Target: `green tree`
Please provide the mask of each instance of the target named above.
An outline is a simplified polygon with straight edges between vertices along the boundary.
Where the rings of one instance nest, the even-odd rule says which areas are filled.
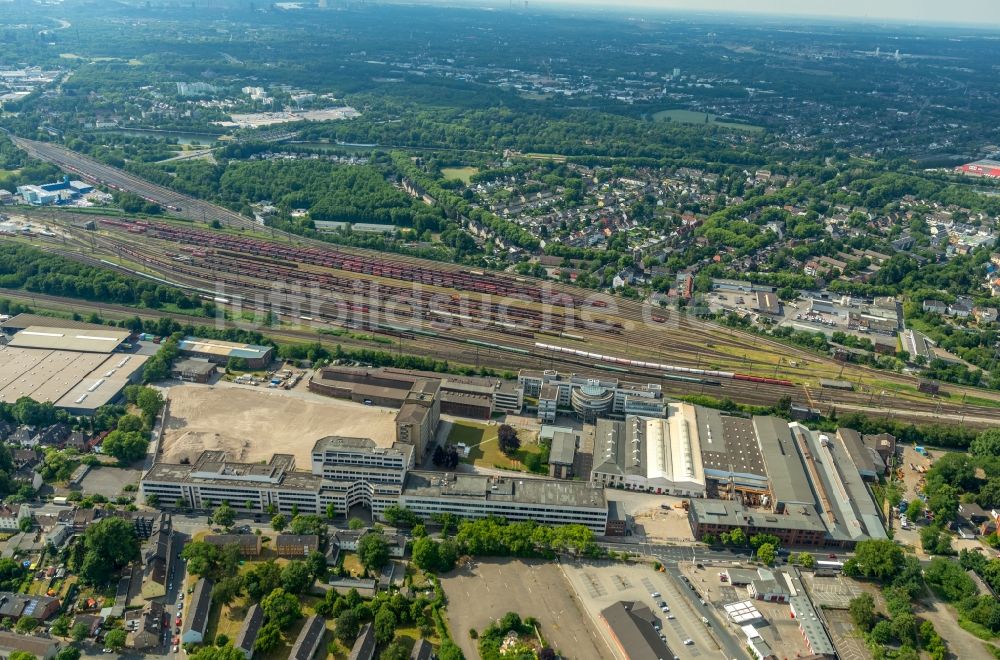
[[[464,655],[458,646],[454,644],[451,640],[443,640],[439,649],[438,654],[439,660],[465,660]]]
[[[230,645],[219,646],[204,646],[197,650],[194,654],[190,655],[191,660],[245,660],[246,656],[239,650]]]
[[[336,510],[335,506],[332,502],[327,505],[326,510],[326,516],[328,520],[333,521],[336,516]]]
[[[102,449],[105,453],[114,457],[122,464],[128,464],[139,460],[145,456],[148,448],[148,441],[140,431],[125,432],[115,429],[103,440]]]
[[[374,626],[376,638],[379,644],[386,644],[391,641],[395,633],[395,629],[397,622],[396,617],[392,610],[387,604],[383,604],[378,610],[374,619]]]
[[[314,551],[308,556],[307,561],[312,576],[317,580],[326,580],[328,572],[327,560],[325,555],[319,551]]]
[[[858,576],[884,581],[893,576],[903,562],[904,556],[903,550],[891,540],[885,539],[869,539],[858,542],[855,549],[855,556],[845,562],[845,572],[850,574],[856,571]]]
[[[874,599],[871,594],[865,592],[850,600],[848,610],[853,622],[859,629],[865,632],[872,630],[876,623],[878,618],[875,607]]]
[[[268,622],[261,627],[254,645],[254,650],[264,653],[268,652],[276,648],[281,642],[281,629],[273,622]]]
[[[89,584],[103,585],[108,584],[118,571],[130,563],[140,558],[139,544],[133,525],[124,518],[108,517],[88,526],[84,535],[84,544],[85,552],[80,572],[82,579]]]
[[[8,656],[9,660],[36,660],[36,656],[30,653],[22,651],[14,651]]]
[[[1000,456],[1000,429],[994,428],[983,430],[970,444],[969,449],[969,453],[974,456]]]
[[[516,431],[513,427],[507,424],[502,424],[498,429],[498,441],[501,451],[508,456],[515,454],[520,448],[521,444]]]
[[[118,651],[125,647],[127,635],[123,629],[117,628],[107,632],[104,639],[104,643],[113,650]]]
[[[261,606],[268,620],[274,623],[281,629],[286,629],[297,619],[301,617],[299,600],[292,594],[279,587],[266,596],[261,602]]]
[[[440,564],[440,557],[438,543],[429,537],[425,536],[417,539],[413,544],[412,549],[412,558],[415,565],[426,571],[437,571]]]
[[[18,619],[14,630],[19,634],[29,634],[39,627],[39,622],[36,618],[29,616],[23,616]]]
[[[924,510],[924,503],[920,498],[915,498],[909,502],[906,510],[906,514],[910,519],[915,521],[920,519]]]
[[[815,565],[815,557],[809,552],[803,551],[798,554],[798,562],[802,567],[807,568],[813,568]]]
[[[87,625],[81,622],[74,625],[71,630],[71,638],[76,642],[81,642],[89,637],[89,629]]]
[[[71,646],[67,646],[60,650],[56,655],[55,660],[79,660],[81,656],[81,651],[75,647]]]
[[[362,565],[369,571],[378,571],[388,563],[389,559],[389,552],[387,543],[381,534],[375,533],[369,533],[364,535],[358,543],[357,553]]]
[[[212,591],[212,599],[215,604],[228,605],[242,594],[243,584],[241,577],[237,576],[227,577],[215,582]]]
[[[273,516],[270,523],[273,530],[277,532],[284,530],[287,525],[287,521],[286,517],[282,514],[278,514]]]
[[[51,633],[56,636],[63,637],[67,637],[69,634],[71,620],[65,615],[60,615],[53,623],[51,629]]]
[[[361,625],[361,620],[353,609],[342,612],[335,621],[334,631],[335,635],[340,642],[349,647],[357,637],[359,633]]]
[[[251,598],[258,601],[281,586],[281,569],[273,560],[257,564],[244,574],[244,587]]]
[[[282,569],[281,578],[282,587],[288,592],[294,594],[300,594],[305,592],[312,586],[313,580],[312,574],[309,565],[302,561],[293,560]]]
[[[384,649],[379,656],[379,660],[409,660],[410,656],[410,652],[407,647],[406,643],[401,640],[395,640]]]
[[[234,525],[236,516],[235,511],[228,503],[223,502],[215,511],[212,517],[213,523],[228,530]]]
[[[766,565],[770,565],[774,562],[776,555],[775,547],[768,543],[764,543],[758,547],[757,552],[758,559]]]

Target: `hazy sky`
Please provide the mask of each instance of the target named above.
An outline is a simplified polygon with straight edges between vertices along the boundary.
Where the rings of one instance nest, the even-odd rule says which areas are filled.
[[[641,6],[666,10],[671,9],[744,13],[765,13],[783,15],[808,15],[868,19],[891,19],[903,22],[960,23],[974,25],[1000,25],[1000,0],[981,0],[974,2],[951,2],[944,0],[704,0],[538,0],[538,4],[554,3],[612,7]]]

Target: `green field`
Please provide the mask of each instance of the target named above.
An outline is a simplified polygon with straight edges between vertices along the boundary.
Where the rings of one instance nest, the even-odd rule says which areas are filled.
[[[468,456],[459,458],[462,462],[482,467],[521,470],[528,470],[523,461],[527,455],[541,453],[542,449],[530,432],[519,431],[518,435],[521,440],[521,448],[511,457],[506,456],[500,449],[497,439],[498,427],[470,422],[455,422],[449,432],[448,443],[453,444],[463,443],[470,448]]]
[[[654,121],[671,121],[686,124],[711,124],[716,126],[738,130],[757,132],[764,128],[752,125],[734,122],[721,121],[716,116],[709,113],[705,113],[682,109],[671,109],[657,112],[652,115]],[[706,123],[706,115],[709,119]]]
[[[479,172],[479,168],[468,166],[470,167],[460,167],[442,168],[441,172],[445,179],[458,179],[462,181],[466,184],[470,184],[471,176]]]

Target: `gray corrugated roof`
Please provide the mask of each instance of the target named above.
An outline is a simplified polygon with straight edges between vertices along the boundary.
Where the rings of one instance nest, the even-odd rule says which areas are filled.
[[[791,430],[785,420],[772,416],[754,416],[753,422],[774,498],[776,503],[789,504],[789,503],[814,504],[814,498],[801,457]]]

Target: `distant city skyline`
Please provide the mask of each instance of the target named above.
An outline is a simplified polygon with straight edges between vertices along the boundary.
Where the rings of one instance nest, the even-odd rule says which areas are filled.
[[[803,2],[792,2],[788,0],[617,0],[613,2],[606,0],[528,0],[528,6],[575,6],[599,9],[620,10],[630,8],[645,8],[650,10],[669,11],[673,10],[712,13],[755,14],[796,17],[808,16],[822,18],[849,19],[865,21],[889,21],[907,23],[963,24],[986,27],[1000,27],[1000,3],[955,4],[943,3],[936,0],[880,0],[876,2],[869,0],[807,0]],[[458,0],[458,4],[497,6],[504,4],[503,0]],[[428,0],[436,4],[446,3],[450,0]],[[514,5],[522,5],[525,0],[513,0]]]

